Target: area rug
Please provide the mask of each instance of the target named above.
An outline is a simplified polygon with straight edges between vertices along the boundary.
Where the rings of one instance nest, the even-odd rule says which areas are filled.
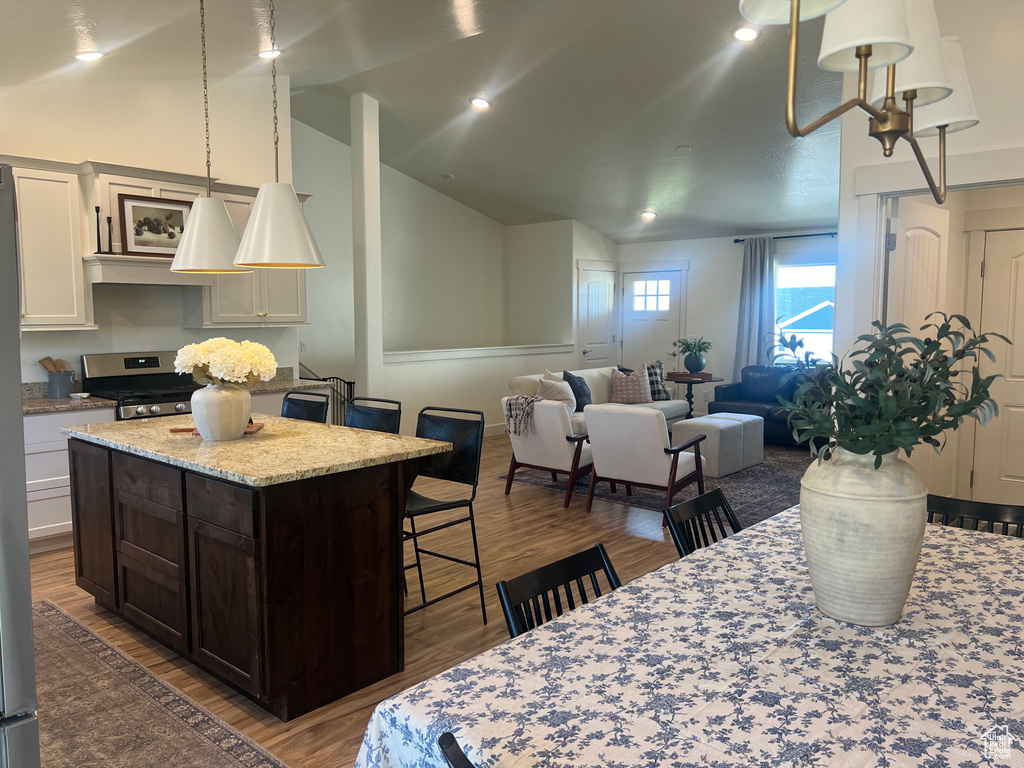
[[[765,462],[722,478],[705,478],[705,491],[721,488],[742,526],[746,527],[799,504],[800,479],[813,459],[806,447],[765,445]],[[606,500],[661,512],[664,506],[664,493],[635,487],[631,496],[627,497],[623,486],[617,484],[617,492],[612,494],[608,483],[601,482],[595,490],[595,497]],[[520,469],[515,474],[515,481],[553,490],[564,496],[566,478],[563,474],[556,483],[552,481],[550,473],[538,470]],[[676,502],[697,496],[696,484],[685,487],[675,498]],[[589,476],[579,480],[574,489],[574,495],[585,495],[589,488]]]
[[[80,768],[85,765],[116,768],[288,768],[281,761],[103,640],[51,603],[44,600],[33,605],[42,764],[48,768]]]

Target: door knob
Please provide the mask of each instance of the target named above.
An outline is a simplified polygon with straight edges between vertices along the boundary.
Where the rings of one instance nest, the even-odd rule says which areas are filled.
[[[583,350],[582,353],[582,355],[586,356],[587,355],[590,353],[590,350]]]

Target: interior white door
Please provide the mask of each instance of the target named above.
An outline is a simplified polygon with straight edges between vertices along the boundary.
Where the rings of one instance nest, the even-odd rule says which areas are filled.
[[[682,275],[680,271],[624,273],[623,278],[623,292],[622,365],[631,368],[658,360],[663,362],[667,371],[678,370],[678,358],[671,355],[674,350],[672,342],[680,338],[683,330],[681,325],[683,300]]]
[[[896,234],[895,247],[889,258],[889,277],[885,320],[887,324],[905,323],[916,336],[929,314],[944,306],[949,230],[949,214],[947,210],[903,199],[899,201],[889,230]],[[929,446],[919,445],[908,459],[901,454],[918,472],[930,492],[946,496],[952,493],[953,472],[948,464],[955,454],[952,443],[960,437],[957,433],[946,433],[948,444],[942,457]]]
[[[987,233],[986,237],[981,317],[979,328],[986,332],[998,332],[1008,337],[1014,343],[1011,347],[997,341],[994,345],[996,363],[982,359],[982,375],[1002,374],[992,385],[991,392],[999,407],[999,416],[985,426],[976,428],[972,498],[979,501],[1020,505],[1024,505],[1024,229]]]
[[[578,287],[578,334],[581,357],[580,365],[584,368],[614,366],[618,360],[614,320],[615,272],[611,270],[581,268],[579,272]]]
[[[890,230],[896,234],[895,248],[889,258],[889,287],[887,299],[887,322],[891,324],[897,322],[906,323],[914,333],[923,325],[928,314],[944,305],[949,229],[949,212],[943,209],[901,199]]]

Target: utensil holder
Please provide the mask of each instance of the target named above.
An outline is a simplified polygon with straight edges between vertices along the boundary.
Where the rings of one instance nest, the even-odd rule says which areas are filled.
[[[52,399],[59,399],[68,398],[71,393],[75,391],[75,371],[68,371],[66,372],[48,372],[49,397]]]

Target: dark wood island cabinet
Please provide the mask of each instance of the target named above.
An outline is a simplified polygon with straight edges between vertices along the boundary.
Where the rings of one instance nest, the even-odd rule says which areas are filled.
[[[208,443],[187,435],[170,435],[169,427],[192,423],[189,416],[69,427],[76,583],[104,606],[287,721],[403,669],[402,519],[406,495],[415,477],[418,458],[451,449],[446,443],[261,416],[267,427],[257,435],[228,443]]]

